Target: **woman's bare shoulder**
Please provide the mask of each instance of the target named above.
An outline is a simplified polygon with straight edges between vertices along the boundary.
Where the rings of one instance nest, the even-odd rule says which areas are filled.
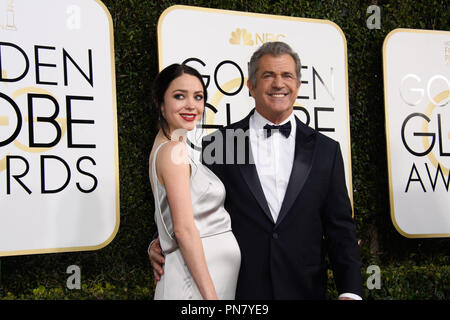
[[[156,162],[157,160],[157,165],[163,172],[169,170],[171,171],[176,170],[185,170],[189,168],[189,161],[187,147],[185,143],[181,142],[173,141],[169,141],[162,146],[158,152]]]

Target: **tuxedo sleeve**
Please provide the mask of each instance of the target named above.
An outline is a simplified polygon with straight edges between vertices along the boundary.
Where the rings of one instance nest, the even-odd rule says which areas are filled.
[[[345,181],[345,173],[341,151],[338,143],[336,143],[334,153],[334,164],[330,176],[329,188],[326,195],[326,199],[322,213],[324,226],[325,238],[334,278],[337,288],[339,294],[346,293],[353,293],[363,297],[360,251],[357,241],[355,224],[352,215],[352,209]]]

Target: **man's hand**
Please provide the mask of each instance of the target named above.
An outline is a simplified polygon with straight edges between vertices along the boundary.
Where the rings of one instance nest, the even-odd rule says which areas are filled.
[[[161,278],[164,272],[163,270],[163,266],[165,262],[164,256],[162,254],[162,250],[160,246],[160,242],[158,237],[151,245],[149,251],[148,250],[149,258],[150,262],[153,268],[154,277],[155,285]]]
[[[351,293],[343,293],[339,295],[338,299],[341,300],[362,300],[362,296],[361,298],[359,295]]]

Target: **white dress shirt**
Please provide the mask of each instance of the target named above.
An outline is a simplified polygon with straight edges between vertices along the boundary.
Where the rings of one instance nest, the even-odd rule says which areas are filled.
[[[258,176],[274,222],[276,222],[283,202],[293,165],[295,152],[296,122],[295,117],[293,112],[285,121],[276,125],[282,125],[290,121],[292,130],[287,138],[278,131],[274,130],[270,137],[266,137],[264,127],[266,124],[275,125],[265,118],[255,110],[249,121],[250,137],[250,144]],[[363,300],[360,296],[350,293],[341,293],[338,298],[348,297],[357,300]]]
[[[250,135],[250,143],[255,164],[259,179],[274,222],[276,222],[283,202],[292,169],[294,159],[295,145],[296,121],[293,113],[284,121],[278,125],[284,124],[290,121],[292,129],[290,134],[287,138],[277,130],[273,130],[271,136],[267,138],[263,127],[267,124],[275,125],[267,120],[255,110],[249,121]]]

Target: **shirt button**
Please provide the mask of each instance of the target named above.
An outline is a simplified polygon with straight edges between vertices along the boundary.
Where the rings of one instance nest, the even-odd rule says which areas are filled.
[[[278,239],[278,234],[277,233],[273,233],[272,237],[273,235],[273,239]]]

